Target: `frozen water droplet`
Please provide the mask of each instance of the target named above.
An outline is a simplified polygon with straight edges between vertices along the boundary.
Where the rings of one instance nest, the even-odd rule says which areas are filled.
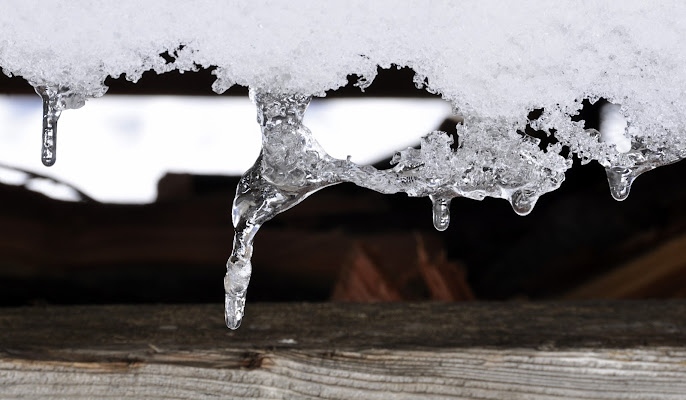
[[[226,293],[225,296],[225,322],[227,327],[234,330],[240,327],[244,313],[245,303],[245,292],[242,295]]]
[[[56,145],[57,123],[61,113],[61,108],[59,108],[57,98],[57,92],[49,87],[43,86],[36,86],[34,91],[42,98],[43,106],[43,126],[42,133],[41,160],[44,166],[52,166],[56,161]]]
[[[535,192],[527,189],[519,189],[514,192],[511,197],[510,202],[513,209],[518,215],[523,216],[528,215],[533,209],[538,199],[538,197]]]
[[[632,169],[623,167],[606,167],[606,173],[612,197],[618,201],[623,201],[629,196],[632,183],[635,179]]]
[[[433,223],[435,228],[439,231],[445,231],[449,227],[450,221],[450,208],[451,198],[446,198],[438,197],[431,195],[430,198],[432,202],[433,208]]]

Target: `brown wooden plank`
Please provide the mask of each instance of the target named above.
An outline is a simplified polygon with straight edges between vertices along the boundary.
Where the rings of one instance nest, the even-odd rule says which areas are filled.
[[[550,303],[505,303],[287,304],[249,304],[244,325],[236,332],[223,327],[221,305],[175,306],[91,306],[0,309],[0,398],[152,398],[244,398],[411,399],[415,398],[520,399],[683,399],[686,394],[686,301],[650,302],[651,301]]]

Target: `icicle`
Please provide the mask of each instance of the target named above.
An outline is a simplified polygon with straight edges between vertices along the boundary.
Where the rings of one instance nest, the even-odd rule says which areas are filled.
[[[450,207],[451,199],[449,198],[438,197],[433,195],[429,195],[432,202],[433,220],[434,227],[439,231],[445,231],[449,227],[450,221]]]
[[[41,158],[43,165],[48,166],[52,166],[56,161],[56,147],[57,123],[62,110],[58,107],[58,99],[56,91],[44,86],[36,86],[34,91],[42,98],[43,108],[43,124],[42,135]]]
[[[309,96],[290,95],[278,95],[251,92],[251,97],[256,104],[263,137],[262,151],[256,162],[243,176],[239,183],[233,204],[232,217],[235,233],[232,253],[227,263],[227,273],[224,280],[225,292],[225,323],[231,329],[236,329],[240,326],[244,313],[246,293],[252,270],[250,261],[252,254],[254,237],[261,225],[278,214],[291,208],[299,203],[312,193],[328,185],[341,182],[323,178],[325,171],[319,170],[317,174],[307,174],[308,168],[313,168],[323,159],[332,160],[310,136],[309,131],[301,124],[304,113],[311,99]]]
[[[44,165],[49,167],[55,164],[56,160],[57,123],[63,110],[81,108],[85,103],[85,96],[71,91],[68,87],[56,85],[34,85],[35,92],[41,97],[43,104],[43,122],[42,137],[41,160]]]

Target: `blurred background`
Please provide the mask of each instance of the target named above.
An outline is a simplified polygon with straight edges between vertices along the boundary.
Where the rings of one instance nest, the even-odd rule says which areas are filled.
[[[90,100],[82,109],[63,111],[57,128],[57,164],[49,169],[40,163],[41,102],[25,80],[0,76],[0,306],[39,304],[151,303],[222,303],[224,262],[230,253],[233,234],[230,209],[238,178],[255,160],[260,150],[260,133],[246,88],[235,87],[219,97],[211,91],[212,71],[205,70],[194,73],[145,74],[136,85],[119,78],[106,81],[111,88],[103,98]],[[530,216],[518,217],[504,200],[453,199],[451,228],[441,233],[433,229],[430,200],[399,195],[387,196],[346,184],[326,188],[263,226],[256,238],[248,301],[439,301],[686,297],[686,188],[681,183],[686,172],[686,162],[657,169],[638,178],[627,201],[617,202],[611,198],[603,169],[595,162],[582,166],[577,159],[560,190],[543,196]],[[375,82],[363,94],[353,84],[358,79],[352,75],[348,86],[312,102],[304,121],[330,155],[386,169],[394,152],[418,144],[421,136],[435,129],[454,132],[457,121],[446,102],[414,86],[410,69],[380,70]],[[598,126],[599,105],[586,102],[580,116],[589,128]],[[555,140],[528,128],[525,133],[542,139],[544,145]]]

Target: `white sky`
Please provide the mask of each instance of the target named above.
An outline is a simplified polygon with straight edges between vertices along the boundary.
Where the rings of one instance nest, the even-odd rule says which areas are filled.
[[[146,203],[155,201],[157,181],[167,172],[187,172],[197,174],[239,175],[252,165],[260,150],[260,134],[254,106],[246,97],[122,96],[111,95],[89,101],[82,109],[64,111],[59,119],[57,137],[57,163],[52,167],[44,167],[40,160],[42,106],[38,96],[0,96],[0,163],[48,176],[72,185],[98,201],[120,203]],[[420,137],[437,128],[450,113],[450,105],[439,99],[356,99],[314,100],[306,113],[305,122],[321,145],[334,157],[341,158],[351,155],[353,161],[364,164],[372,163],[419,142]],[[74,195],[67,187],[34,178],[26,186],[57,198],[73,199]],[[26,183],[26,175],[0,167],[0,181],[11,184]]]

